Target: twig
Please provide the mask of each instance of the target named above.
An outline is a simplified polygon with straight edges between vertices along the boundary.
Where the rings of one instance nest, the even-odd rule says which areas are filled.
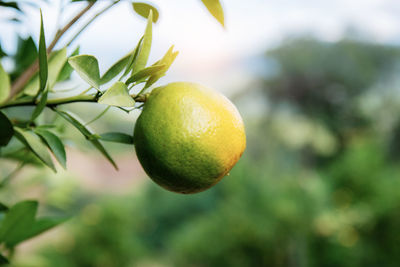
[[[101,96],[97,94],[95,95],[80,95],[68,97],[60,98],[48,99],[46,106],[53,107],[59,105],[78,102],[97,102],[100,97]],[[37,105],[39,101],[29,100],[16,100],[14,101],[5,103],[0,105],[0,109],[9,107],[24,106],[28,106]],[[137,102],[145,102],[147,99],[147,95],[140,95],[132,94],[131,97]]]
[[[47,53],[50,53],[55,46],[59,40],[69,28],[77,22],[86,12],[92,8],[95,3],[96,2],[90,2],[84,9],[73,18],[72,17],[71,21],[60,30],[57,32],[54,38],[50,44],[47,49]]]
[[[66,46],[70,46],[73,41],[91,24],[97,17],[101,15],[113,6],[119,2],[121,1],[119,0],[112,2],[111,4],[107,6],[96,14],[96,15],[91,18],[88,22],[84,24],[80,30],[76,33],[66,45]]]
[[[107,106],[102,112],[90,121],[86,123],[85,122],[85,126],[86,126],[94,122],[100,118],[109,110],[111,106]]]
[[[24,71],[15,81],[12,85],[9,96],[8,100],[12,99],[12,98],[20,92],[26,84],[38,70],[39,68],[38,60],[35,60],[35,62],[31,64],[29,68]],[[84,9],[73,18],[72,19],[66,26],[58,32],[57,33],[54,39],[51,43],[47,49],[47,52],[50,53],[56,44],[63,34],[91,8],[95,3],[96,2],[90,2]]]

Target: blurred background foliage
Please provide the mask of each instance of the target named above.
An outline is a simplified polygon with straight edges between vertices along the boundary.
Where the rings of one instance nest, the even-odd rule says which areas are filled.
[[[15,266],[99,267],[142,266],[332,266],[397,266],[400,261],[400,116],[400,82],[397,74],[400,69],[400,48],[349,38],[334,42],[325,42],[311,36],[287,39],[249,62],[258,68],[259,75],[231,97],[240,110],[246,124],[248,147],[243,157],[228,176],[212,189],[197,195],[179,195],[168,192],[156,186],[140,172],[123,174],[129,179],[140,177],[140,182],[121,193],[106,192],[108,188],[98,191],[82,185],[79,175],[73,172],[60,172],[56,176],[48,170],[33,168],[14,178],[6,192],[0,186],[1,200],[9,203],[32,194],[40,196],[42,213],[73,215],[72,220],[40,238],[31,241],[22,248],[23,253],[17,253]],[[92,149],[78,133],[60,121],[55,122],[66,140],[69,160],[75,160],[77,147],[86,160],[94,159],[94,163],[100,170],[93,175],[98,175],[104,163],[91,154]],[[133,131],[132,118],[112,109],[103,119],[90,125],[100,132],[109,129],[129,133]],[[36,49],[33,39],[19,39],[16,58],[29,54],[32,58],[23,56],[25,65],[13,70],[15,77],[34,60]],[[130,162],[134,162],[132,146],[106,145],[119,160],[126,155]],[[88,122],[98,110],[92,105],[73,104],[68,107],[81,115]],[[0,171],[3,175],[11,168],[5,163]],[[23,116],[29,113],[21,110],[13,116]]]
[[[72,221],[59,229],[51,245],[37,246],[34,256],[19,260],[23,266],[281,266],[397,266],[400,261],[400,190],[400,175],[398,141],[400,130],[398,111],[400,107],[398,89],[399,48],[346,39],[335,43],[328,43],[309,37],[288,39],[262,56],[265,75],[254,80],[252,85],[237,93],[233,98],[244,118],[247,128],[248,148],[239,163],[222,182],[207,192],[194,195],[179,195],[164,191],[147,180],[131,193],[121,195],[89,193],[79,187],[79,182],[69,187],[62,185],[53,189],[59,196],[46,199],[49,210],[78,214]]]

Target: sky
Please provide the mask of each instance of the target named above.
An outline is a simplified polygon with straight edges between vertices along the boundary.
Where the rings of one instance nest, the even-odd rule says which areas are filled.
[[[357,32],[357,36],[374,42],[396,44],[400,42],[400,0],[245,0],[221,0],[225,12],[226,28],[221,27],[209,14],[200,0],[153,0],[148,2],[157,7],[160,12],[160,18],[153,30],[153,44],[150,60],[150,64],[160,58],[172,44],[180,53],[166,77],[161,82],[178,81],[182,80],[202,83],[228,94],[247,86],[254,75],[254,68],[246,60],[262,54],[289,36],[306,34],[315,36],[323,40],[332,42],[340,39],[346,34]],[[119,4],[97,20],[74,44],[81,45],[81,53],[96,55],[99,60],[102,71],[133,48],[143,33],[146,23],[145,19],[135,15],[129,2]],[[39,17],[37,9],[28,8],[28,28],[0,24],[0,38],[6,49],[12,50],[15,45],[15,31],[25,34],[32,32],[36,40],[39,32]],[[54,1],[43,7],[47,40],[51,39],[56,29],[58,13],[58,1]],[[83,3],[76,3],[62,12],[60,23],[65,23],[74,13],[82,8]],[[0,20],[10,15],[0,11]],[[109,2],[103,1],[94,12]]]

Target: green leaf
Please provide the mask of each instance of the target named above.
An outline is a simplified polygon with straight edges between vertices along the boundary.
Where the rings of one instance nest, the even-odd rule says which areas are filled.
[[[30,96],[36,96],[39,91],[40,84],[39,83],[39,78],[38,74],[35,74],[30,80],[23,90],[23,93]]]
[[[98,103],[121,107],[133,107],[135,103],[135,102],[129,94],[128,89],[125,83],[118,81],[113,85],[102,95],[98,101]]]
[[[152,11],[150,10],[148,18],[147,24],[143,38],[143,40],[139,49],[137,57],[134,65],[132,70],[132,74],[134,74],[142,69],[146,66],[149,56],[151,48],[152,38],[152,20],[153,14],[152,16]]]
[[[170,66],[171,66],[178,54],[178,52],[173,52],[173,50],[174,46],[171,46],[162,59],[155,63],[156,64],[164,64],[165,66],[164,68],[154,74],[150,76],[141,92],[139,94],[147,88],[149,87],[157,81],[162,77],[163,77],[168,70]]]
[[[57,109],[54,110],[57,112],[58,116],[59,115],[69,122],[78,130],[89,140],[93,138],[93,135],[90,130],[85,127],[83,123],[81,123],[76,117],[75,119],[75,115],[73,115],[69,112],[65,111],[61,111]]]
[[[43,20],[42,12],[40,9],[40,14],[41,20],[39,44],[39,49],[38,53],[39,55],[39,79],[40,85],[39,90],[36,95],[37,98],[45,89],[47,84],[48,74],[48,68],[47,55],[45,38]]]
[[[17,127],[14,127],[16,137],[29,148],[30,148],[33,153],[45,164],[49,167],[55,172],[56,172],[53,162],[45,144],[35,135],[31,132],[22,129]]]
[[[6,158],[14,161],[18,163],[30,164],[36,166],[34,167],[38,167],[43,166],[42,162],[31,150],[27,148],[23,148],[15,151],[10,152],[6,154],[1,155],[2,158]]]
[[[0,254],[0,265],[4,265],[9,264],[9,263],[8,259],[4,257],[4,256]]]
[[[39,87],[36,91],[36,88],[27,86],[25,89],[28,93],[31,88],[34,88],[34,92],[30,91],[31,95],[35,95],[35,100],[41,93],[41,99],[39,103],[36,107],[32,115],[32,121],[42,112],[46,104],[47,98],[47,91],[46,87],[48,84],[48,68],[47,55],[45,38],[43,20],[42,12],[40,9],[41,23],[39,43],[39,49],[38,53],[39,57]],[[30,85],[35,87],[37,78],[32,78]]]
[[[128,85],[135,82],[140,81],[143,79],[155,74],[161,70],[162,70],[167,66],[164,64],[160,65],[154,65],[143,69],[139,71],[135,74],[130,77],[125,83],[127,85]]]
[[[0,44],[0,59],[3,57],[7,56],[7,55],[3,49],[2,50],[1,42]]]
[[[0,203],[0,212],[4,212],[9,210],[9,208],[5,205],[2,203]]]
[[[42,124],[44,125],[40,125],[36,126],[36,129],[52,129],[57,127],[56,125],[50,124]]]
[[[16,52],[15,57],[14,55],[13,60],[15,63],[15,69],[13,73],[14,77],[19,75],[25,70],[37,59],[38,55],[38,51],[35,43],[32,37],[25,39],[18,37],[17,51]]]
[[[21,11],[21,10],[18,6],[17,2],[6,2],[0,1],[0,6],[9,8],[13,8],[19,11]]]
[[[19,243],[26,240],[36,236],[59,225],[59,224],[63,223],[69,219],[70,218],[63,217],[61,218],[43,218],[37,219],[26,233],[19,238],[19,240],[15,240]]]
[[[0,135],[0,147],[2,146],[6,146],[9,142],[14,134],[14,131],[12,123],[10,121],[6,115],[0,111],[0,130],[1,128]]]
[[[69,61],[66,61],[57,78],[57,82],[64,81],[70,78],[70,76],[73,71],[73,69],[68,62]],[[71,53],[70,57],[75,56],[79,54],[80,47],[79,46]],[[51,72],[51,69],[50,70]]]
[[[59,115],[69,122],[85,136],[95,147],[97,149],[105,156],[114,167],[117,171],[119,169],[118,168],[116,164],[112,158],[109,154],[105,149],[104,147],[94,135],[94,134],[89,131],[83,124],[76,119],[73,115],[66,111],[61,111],[57,109],[54,109]]]
[[[127,65],[130,59],[130,53],[119,60],[107,70],[105,74],[102,76],[101,80],[101,84],[104,84],[110,81],[123,71],[122,70],[127,66]]]
[[[66,48],[60,50],[52,52],[50,55],[48,62],[48,89],[50,90],[53,88],[57,81],[57,77],[58,77],[63,67],[66,63],[67,62],[66,53]],[[39,89],[39,78],[36,74],[29,82],[25,88],[24,90],[24,94],[32,96],[34,96],[38,93]]]
[[[11,88],[9,75],[5,71],[0,62],[0,103],[2,103],[8,99],[10,91]]]
[[[125,76],[132,70],[135,63],[140,49],[144,38],[143,35],[140,40],[138,42],[135,48],[130,54],[129,63],[127,65],[124,73],[123,76]]]
[[[62,142],[59,137],[49,131],[43,129],[37,128],[36,127],[35,132],[37,134],[44,140],[48,147],[53,153],[57,160],[61,165],[65,170],[66,168],[66,154],[64,146]]]
[[[80,76],[80,77],[93,87],[99,90],[100,82],[101,84],[100,75],[98,61],[94,56],[88,55],[77,55],[79,56],[74,56],[69,58],[68,61],[69,63]]]
[[[38,204],[36,201],[23,201],[16,204],[10,208],[0,226],[0,241],[5,243],[8,247],[12,247],[16,245],[27,233],[33,226],[37,210]]]
[[[7,246],[11,248],[21,242],[38,235],[66,221],[69,218],[42,218],[35,220],[38,204],[36,201],[23,201],[16,204],[9,209],[1,223],[0,228],[0,242],[4,242]]]
[[[126,144],[133,144],[133,137],[130,135],[124,133],[114,132],[107,132],[109,133],[104,133],[99,136],[101,140],[112,142],[114,142]]]
[[[135,2],[133,3],[132,4],[133,8],[136,13],[145,18],[148,18],[151,10],[153,13],[153,22],[155,23],[157,22],[159,17],[159,13],[157,9],[151,5],[144,3],[139,2]]]
[[[60,73],[67,61],[67,54],[66,56],[67,50],[68,49],[64,48],[62,49],[54,52],[50,55],[49,66],[49,75],[48,79],[49,89],[50,90],[53,88],[57,81],[57,79],[60,74]]]
[[[46,105],[48,96],[48,89],[45,89],[41,96],[41,98],[39,102],[36,106],[33,112],[31,117],[31,121],[34,121],[41,113],[44,109]]]
[[[218,20],[221,25],[224,26],[224,14],[223,9],[219,0],[202,0],[203,3],[214,18]]]
[[[86,126],[94,122],[99,119],[104,115],[108,112],[107,111],[111,108],[111,106],[107,106],[104,110],[91,120],[85,124]]]

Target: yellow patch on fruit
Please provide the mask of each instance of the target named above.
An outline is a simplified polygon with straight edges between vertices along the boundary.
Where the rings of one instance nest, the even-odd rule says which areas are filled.
[[[182,193],[194,193],[204,191],[217,183],[228,173],[240,158],[246,146],[246,140],[243,122],[239,113],[234,105],[222,94],[197,84],[184,82],[176,82],[154,89],[149,96],[142,112],[137,121],[134,132],[134,140],[137,156],[144,169],[151,179],[161,186],[171,191]]]

